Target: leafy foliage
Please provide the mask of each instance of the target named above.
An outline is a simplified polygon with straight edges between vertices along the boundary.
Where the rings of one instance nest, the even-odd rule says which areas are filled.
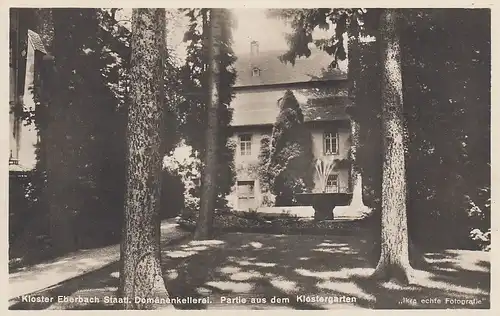
[[[41,139],[36,150],[37,162],[28,191],[44,214],[52,203],[44,192],[47,182],[47,149],[55,145],[61,154],[60,160],[51,159],[52,168],[58,169],[65,164],[68,170],[69,183],[76,185],[72,190],[76,195],[73,200],[86,201],[79,205],[74,205],[78,210],[76,217],[80,222],[81,234],[85,235],[109,233],[117,237],[120,231],[123,204],[125,173],[125,147],[126,131],[130,60],[130,32],[121,21],[116,20],[117,9],[34,9],[36,29],[49,52],[56,56],[52,63],[47,62],[40,67],[35,67],[35,82],[30,88],[36,105],[35,109],[25,108],[23,113],[26,124],[34,123]],[[180,101],[179,87],[180,83],[177,61],[170,53],[165,62],[165,104],[166,108],[163,152],[169,152],[179,140],[177,105]],[[64,141],[49,134],[48,128],[53,114],[48,111],[49,105],[69,122],[60,134],[67,137]],[[181,185],[180,180],[174,176],[164,174],[164,196]],[[168,198],[170,207],[177,202]],[[103,223],[102,227],[97,227],[96,222]],[[72,152],[78,154],[69,159]]]
[[[369,228],[377,224],[368,218],[358,221],[348,222],[325,220],[315,220],[307,218],[301,218],[295,215],[284,212],[280,214],[268,214],[251,211],[220,211],[215,213],[214,220],[214,225],[215,229],[221,232],[242,232],[276,234],[306,234],[311,235],[346,234],[351,234],[358,237],[362,234],[367,234]],[[185,211],[177,221],[180,226],[188,230],[194,230],[199,213],[191,211]]]
[[[469,199],[477,200],[478,188],[490,187],[490,44],[490,10],[442,9],[402,9],[402,57],[404,93],[403,97],[407,130],[406,139],[409,221],[410,234],[421,243],[434,244],[437,239],[450,246],[470,247],[469,237],[471,218],[467,215],[470,208]],[[360,38],[359,52],[360,60],[359,70],[355,70],[356,81],[355,94],[356,105],[350,113],[360,124],[360,147],[356,156],[364,178],[366,201],[371,208],[380,209],[381,163],[380,97],[379,81],[372,79],[380,77],[378,40],[373,42],[360,40],[367,35],[377,38],[379,9],[356,10],[324,9],[288,9],[271,12],[290,23],[293,30],[288,51],[282,60],[292,62],[300,56],[308,56],[308,44],[313,43],[340,60],[344,56],[339,47],[333,50],[332,45],[341,40],[341,33]],[[310,35],[315,28],[326,28],[325,24],[335,27],[330,39],[314,42]],[[490,220],[485,218],[480,231],[485,232]]]
[[[184,190],[183,194],[184,200],[184,208],[190,210],[194,211],[199,209],[199,183],[197,183],[201,176],[201,161],[197,156],[197,155],[190,146],[186,146],[184,142],[182,142],[164,158],[164,167],[168,173],[179,177],[183,184]]]
[[[113,17],[116,10],[100,9],[32,9],[35,14],[35,30],[39,33],[46,48],[55,58],[50,62],[51,57],[35,61],[43,67],[35,67],[35,81],[30,88],[37,108],[25,108],[23,113],[26,124],[34,123],[40,137],[36,150],[37,163],[28,189],[39,215],[48,213],[48,205],[55,205],[54,197],[62,207],[71,207],[76,211],[73,220],[79,221],[78,230],[74,230],[82,246],[91,241],[81,240],[86,236],[112,235],[117,239],[120,230],[123,205],[125,168],[125,139],[129,80],[128,76],[130,52],[130,31]],[[46,194],[48,162],[52,165],[51,170],[66,168],[67,173],[58,175],[67,177],[68,189],[72,192],[66,201]],[[65,126],[58,130],[58,135],[50,134],[49,126],[64,116]],[[175,69],[167,67],[168,85],[175,77]],[[46,156],[55,149],[60,153],[57,160]],[[175,128],[176,124],[166,124]]]
[[[409,135],[409,168],[407,172],[410,188],[413,196],[409,197],[415,209],[425,209],[431,212],[418,217],[416,210],[412,217],[422,225],[434,225],[439,228],[433,231],[441,232],[447,227],[454,227],[451,234],[445,234],[444,239],[450,244],[459,244],[463,247],[468,247],[467,237],[470,230],[471,219],[467,215],[470,198],[476,202],[481,188],[490,187],[490,42],[489,10],[439,10],[413,10],[406,15],[411,27],[406,30],[415,40],[404,44],[407,49],[405,56],[406,85],[405,94]],[[432,50],[422,44],[430,40],[440,42]],[[490,225],[488,218],[484,224]]]
[[[469,207],[468,213],[470,220],[469,228],[470,232],[469,234],[472,239],[481,249],[490,251],[491,247],[491,191],[489,187],[485,187],[480,189],[474,202],[468,195],[467,198],[469,203]]]
[[[121,221],[117,220],[121,215],[124,177],[124,156],[126,113],[124,105],[126,101],[124,87],[120,84],[123,79],[123,68],[127,68],[127,45],[124,41],[128,34],[126,29],[113,28],[115,22],[105,10],[97,9],[39,9],[44,11],[39,22],[40,30],[53,29],[54,39],[43,36],[51,48],[55,58],[55,63],[44,68],[33,88],[35,102],[41,104],[35,110],[35,122],[41,137],[37,168],[48,171],[49,188],[54,188],[60,182],[69,184],[64,199],[60,196],[52,196],[46,202],[53,206],[75,210],[72,221],[80,221],[76,234],[81,243],[85,244],[85,236],[111,233],[117,235]],[[61,119],[64,123],[55,134],[50,126]],[[103,223],[103,227],[98,227],[93,220]]]
[[[184,42],[188,43],[186,63],[180,68],[180,92],[183,98],[179,105],[180,133],[185,137],[187,145],[191,145],[199,157],[204,157],[205,147],[205,134],[200,132],[207,129],[207,91],[206,86],[208,71],[207,53],[205,49],[204,41],[207,34],[204,28],[208,17],[207,9],[180,9],[189,19],[189,25],[184,37]],[[231,48],[232,39],[230,30],[231,24],[231,17],[226,17],[228,22],[228,28],[223,30],[222,38],[227,39],[221,46],[221,61],[220,86],[224,88],[219,91],[220,105],[218,111],[219,132],[218,139],[218,155],[219,167],[218,167],[216,208],[222,208],[226,206],[225,196],[230,193],[231,188],[235,180],[235,169],[233,160],[235,145],[228,140],[231,135],[229,127],[232,117],[232,110],[229,105],[234,95],[232,88],[235,82],[236,74],[233,65],[236,59]]]
[[[260,141],[260,148],[258,157],[257,174],[260,181],[261,191],[267,192],[270,191],[271,175],[268,168],[270,162],[271,148],[271,137],[264,135]]]
[[[348,32],[353,36],[372,36],[375,32],[379,11],[378,9],[372,9],[368,10],[359,8],[352,8],[348,9],[338,8],[320,8],[316,9],[270,9],[267,16],[282,19],[289,23],[293,30],[292,34],[287,34],[287,41],[289,46],[289,50],[279,58],[284,62],[289,62],[294,65],[296,59],[302,57],[308,57],[312,54],[308,44],[312,43],[334,57],[332,64],[333,68],[337,66],[339,60],[345,60],[347,56],[344,37]],[[316,28],[327,30],[333,29],[331,37],[324,39],[318,39],[314,40],[312,34]]]

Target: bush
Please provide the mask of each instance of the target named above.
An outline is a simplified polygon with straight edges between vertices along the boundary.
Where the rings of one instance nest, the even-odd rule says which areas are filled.
[[[49,222],[47,209],[43,201],[41,192],[39,189],[45,180],[42,173],[36,169],[28,172],[9,172],[9,252],[10,256],[21,256],[26,254],[27,249],[33,248],[41,251],[48,246]]]
[[[485,232],[482,231],[476,228],[471,231],[470,234],[471,239],[477,243],[477,244],[482,250],[489,251],[491,250],[491,229],[489,229]]]
[[[468,214],[470,221],[469,227],[470,231],[469,236],[479,249],[489,251],[491,247],[491,192],[489,187],[479,189],[479,192],[476,196],[476,203],[469,197],[467,197],[469,205]]]
[[[25,221],[33,216],[33,212],[34,210],[30,202],[27,198],[27,194],[31,183],[31,173],[10,173],[9,176],[9,240],[10,242],[14,241],[23,229]]]
[[[181,177],[177,174],[173,174],[167,170],[162,170],[162,182],[161,203],[160,201],[161,208],[161,212],[160,214],[162,219],[174,218],[179,215],[184,207],[185,203],[184,190],[185,192],[184,184]]]
[[[181,181],[183,189],[182,197],[183,201],[183,208],[190,210],[199,210],[199,185],[198,180],[200,177],[201,162],[198,156],[197,152],[193,151],[192,147],[187,145],[182,141],[170,154],[164,157],[164,168],[172,177],[176,177]]]
[[[214,221],[214,230],[221,232],[241,232],[260,233],[283,234],[311,234],[330,235],[347,234],[351,233],[356,234],[371,228],[374,222],[368,219],[349,222],[341,222],[329,220],[319,221],[306,218],[300,218],[296,216],[285,213],[278,215],[271,215],[254,211],[249,211],[245,212],[224,210],[215,212]],[[188,210],[184,210],[182,214],[178,220],[178,224],[186,230],[194,231],[199,212]]]

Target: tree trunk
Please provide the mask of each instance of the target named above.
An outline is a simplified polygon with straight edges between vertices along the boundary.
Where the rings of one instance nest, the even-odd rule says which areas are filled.
[[[379,261],[372,277],[385,280],[394,279],[406,284],[411,282],[413,271],[409,261],[409,248],[406,209],[406,177],[405,172],[403,107],[400,39],[398,31],[398,11],[390,8],[382,11],[380,23],[382,74],[382,117],[383,151],[384,155],[383,166],[382,196],[381,231],[381,252]]]
[[[351,161],[351,168],[350,172],[351,188],[353,195],[350,206],[356,213],[361,214],[372,212],[363,202],[363,191],[361,170],[356,156],[360,141],[359,138],[359,134],[360,126],[357,118],[353,115],[350,120],[351,136],[351,145],[350,149]],[[356,104],[356,98],[361,69],[360,60],[359,36],[357,31],[349,37],[349,70],[348,68],[350,88],[349,91],[349,96],[352,103],[351,106],[356,108],[359,111],[360,104]]]
[[[208,18],[209,27],[205,29],[209,32],[206,38],[209,69],[207,84],[208,99],[207,104],[207,123],[205,153],[204,161],[205,165],[203,171],[200,204],[200,211],[194,238],[197,239],[210,239],[212,234],[213,218],[216,196],[217,158],[218,117],[219,99],[220,49],[222,25],[223,21],[222,17],[224,9],[210,9],[210,15]]]
[[[133,9],[132,15],[131,64],[131,101],[129,108],[127,132],[128,152],[124,225],[121,246],[120,294],[129,301],[124,303],[124,309],[151,309],[159,307],[151,303],[135,302],[135,298],[167,298],[168,294],[162,275],[160,260],[159,210],[162,157],[161,152],[161,134],[163,118],[163,73],[166,50],[165,34],[166,30],[165,9]]]
[[[359,146],[359,133],[360,127],[358,114],[361,106],[356,101],[356,97],[360,75],[360,51],[358,36],[358,31],[353,25],[349,31],[348,54],[348,64],[349,90],[348,92],[350,103],[348,110],[350,117],[350,135],[351,139],[350,152],[351,169],[350,171],[349,188],[353,194],[350,204],[346,206],[337,206],[334,211],[338,214],[348,215],[357,217],[361,217],[371,213],[371,209],[364,205],[363,196],[362,177],[356,154]]]

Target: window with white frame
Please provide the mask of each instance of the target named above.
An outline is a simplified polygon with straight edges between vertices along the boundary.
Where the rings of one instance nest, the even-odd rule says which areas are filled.
[[[323,136],[323,140],[324,154],[328,155],[337,154],[338,154],[338,132],[328,131],[326,132],[325,132]]]
[[[338,175],[336,174],[330,174],[327,179],[327,182],[325,190],[326,193],[338,193]]]
[[[256,77],[260,76],[260,69],[256,67],[254,68],[253,68],[252,72],[252,76],[255,77]]]
[[[254,185],[254,181],[238,181],[237,184],[238,185],[237,190],[238,198],[241,199],[253,199],[255,198]]]
[[[243,134],[239,136],[240,146],[240,155],[245,156],[251,155],[251,149],[252,139],[252,135],[250,134]]]

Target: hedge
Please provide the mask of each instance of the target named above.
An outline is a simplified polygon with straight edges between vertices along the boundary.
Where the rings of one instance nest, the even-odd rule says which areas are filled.
[[[278,215],[272,215],[250,211],[246,212],[229,210],[217,210],[214,215],[213,227],[216,232],[243,232],[260,233],[283,234],[302,234],[325,235],[335,235],[364,234],[369,232],[373,222],[370,217],[363,219],[352,221],[324,220],[316,220],[308,218],[302,218],[286,214]],[[184,229],[190,231],[194,231],[199,212],[184,210],[179,218],[177,218],[177,223]]]

